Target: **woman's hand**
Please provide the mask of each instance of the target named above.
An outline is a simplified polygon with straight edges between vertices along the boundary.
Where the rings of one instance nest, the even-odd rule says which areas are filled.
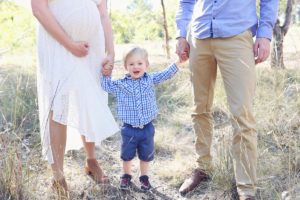
[[[78,57],[83,57],[87,55],[89,50],[89,46],[88,43],[80,41],[81,42],[72,42],[70,46],[66,48],[72,53],[72,54]]]
[[[112,68],[107,68],[103,67],[102,70],[102,74],[105,76],[107,76],[111,75],[112,71]]]
[[[114,66],[114,56],[110,55],[106,55],[108,56],[103,60],[102,64],[102,68],[106,69],[110,69],[112,70]]]

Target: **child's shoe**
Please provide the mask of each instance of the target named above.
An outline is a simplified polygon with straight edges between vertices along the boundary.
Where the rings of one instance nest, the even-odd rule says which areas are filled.
[[[120,189],[125,190],[129,189],[129,188],[131,184],[131,180],[132,176],[128,174],[124,174],[121,178],[120,187]]]
[[[147,191],[152,188],[151,187],[149,180],[149,177],[146,175],[144,175],[139,178],[141,185],[141,190]]]

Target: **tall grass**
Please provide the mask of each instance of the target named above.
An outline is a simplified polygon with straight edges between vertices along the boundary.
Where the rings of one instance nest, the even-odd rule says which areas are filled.
[[[36,96],[36,89],[35,78],[32,73],[26,71],[20,67],[2,66],[0,68],[0,123],[0,169],[0,199],[28,199],[30,192],[28,189],[32,187],[32,175],[36,173],[35,171],[40,164],[38,164],[40,161],[39,138],[37,134],[38,130],[38,122]]]
[[[8,17],[4,24],[6,28],[19,27],[12,35],[1,33],[1,43],[6,53],[0,56],[0,199],[39,199],[48,197],[41,197],[38,185],[44,186],[38,175],[45,171],[41,156],[38,121],[36,85],[34,68],[36,64],[35,55],[33,21],[30,12],[22,10],[19,12],[18,7],[14,5],[11,12],[1,12],[0,17],[15,16],[14,20]],[[297,66],[300,60],[299,51],[296,44],[300,37],[299,27],[291,28],[286,39],[285,63],[288,68],[284,71],[269,69],[268,64],[257,66],[257,75],[258,79],[254,104],[254,113],[257,121],[258,139],[258,184],[257,199],[285,199],[287,195],[292,199],[299,198],[300,172],[300,70]],[[155,121],[156,129],[155,141],[156,157],[154,161],[153,172],[156,178],[166,186],[168,191],[176,191],[189,173],[196,165],[196,158],[194,146],[194,135],[190,115],[192,107],[192,100],[191,87],[188,66],[184,65],[180,70],[175,78],[159,85],[156,90],[159,115]],[[216,191],[221,191],[220,199],[235,199],[237,194],[229,150],[232,131],[229,120],[230,114],[228,110],[226,96],[221,77],[217,76],[213,112],[215,123],[214,139],[212,147],[213,165],[212,179],[191,193],[187,198],[192,199],[199,199],[204,191],[212,194]],[[175,55],[171,60],[167,60],[163,54],[164,50],[161,43],[152,42],[144,46],[149,50],[151,66],[149,71],[159,71],[175,60]],[[114,185],[104,193],[98,185],[95,190],[104,195],[106,199],[121,199],[123,194]],[[86,196],[96,199],[98,194],[92,189],[89,195],[84,191],[73,199],[80,199]],[[116,48],[117,61],[119,61],[126,45],[121,45]],[[123,67],[121,62],[117,62],[116,66],[117,76],[123,76]],[[121,170],[114,164],[108,163],[111,172],[117,173]],[[118,155],[114,152],[108,152],[110,160],[116,162]],[[81,186],[75,185],[76,191],[84,190]],[[111,107],[114,111],[116,106],[114,101]],[[22,15],[26,16],[26,20],[22,22]],[[118,180],[114,180],[113,184],[118,184]],[[1,6],[7,7],[7,2]],[[111,145],[116,142],[112,140]],[[90,187],[86,184],[86,188]]]

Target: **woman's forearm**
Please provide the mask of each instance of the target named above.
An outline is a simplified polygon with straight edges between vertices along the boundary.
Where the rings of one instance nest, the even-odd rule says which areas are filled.
[[[113,40],[113,34],[111,25],[110,18],[107,11],[106,2],[107,1],[103,0],[99,6],[98,4],[99,13],[100,11],[101,22],[103,27],[105,40],[105,46],[107,54],[113,57],[115,56]]]
[[[48,7],[48,1],[46,0],[31,0],[32,11],[34,15],[46,30],[49,33],[60,43],[69,50],[72,47],[73,43],[72,39],[66,34],[55,18],[50,11]]]

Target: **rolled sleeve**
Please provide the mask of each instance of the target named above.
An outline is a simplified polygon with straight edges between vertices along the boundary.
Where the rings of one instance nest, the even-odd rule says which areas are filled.
[[[116,82],[111,80],[111,76],[105,77],[107,76],[101,75],[101,85],[103,90],[110,93],[115,93],[116,91]]]
[[[262,37],[267,38],[271,40],[272,38],[273,27],[274,27],[278,14],[279,0],[261,0],[260,3],[260,15],[259,24],[257,32],[257,37]]]
[[[149,74],[152,76],[153,82],[155,85],[160,83],[173,77],[178,71],[179,70],[175,63],[174,63],[171,65],[166,69],[162,71]]]
[[[176,37],[182,37],[186,38],[188,30],[188,28],[192,18],[194,7],[196,0],[180,0],[179,7],[178,11],[177,12],[175,20],[176,20],[176,24],[177,30]]]

